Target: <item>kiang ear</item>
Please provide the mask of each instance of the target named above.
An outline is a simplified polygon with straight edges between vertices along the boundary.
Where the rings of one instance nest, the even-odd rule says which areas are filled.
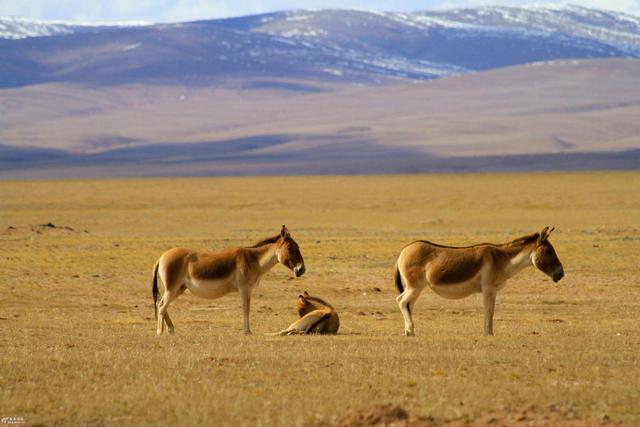
[[[549,227],[544,227],[540,233],[539,232],[538,238],[536,243],[539,244],[543,243],[546,239],[547,233]]]
[[[303,292],[303,293],[305,297],[309,297],[310,296],[306,290]]]
[[[281,230],[280,234],[282,238],[286,238],[290,236],[289,232],[286,226],[284,224],[281,229]]]
[[[545,227],[541,232],[538,239],[538,243],[542,243],[546,241],[551,233],[555,228],[553,228]]]
[[[299,298],[303,303],[306,302],[306,298],[302,295],[299,295]]]

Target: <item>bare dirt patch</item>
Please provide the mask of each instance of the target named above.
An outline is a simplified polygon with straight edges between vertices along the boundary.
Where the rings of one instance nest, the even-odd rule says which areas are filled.
[[[624,426],[621,422],[613,421],[606,415],[600,418],[590,417],[580,417],[573,408],[550,406],[545,409],[539,409],[534,406],[518,410],[506,409],[485,412],[474,418],[463,417],[450,419],[440,419],[432,417],[417,416],[408,412],[404,408],[390,404],[377,405],[362,409],[352,409],[339,416],[335,422],[323,425],[329,427],[362,427],[383,426],[406,427],[427,427],[444,426],[457,427],[494,426],[499,427],[506,426],[557,426],[570,427],[605,426]]]
[[[69,226],[62,226],[56,225],[49,221],[48,223],[24,226],[22,227],[10,225],[0,233],[2,235],[40,235],[45,234],[49,235],[72,234],[83,233],[88,234],[88,230],[77,230]]]

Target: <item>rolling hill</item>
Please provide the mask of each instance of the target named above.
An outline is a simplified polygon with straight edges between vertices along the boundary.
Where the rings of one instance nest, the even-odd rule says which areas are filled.
[[[46,177],[160,175],[405,172],[445,170],[495,170],[609,168],[637,168],[640,145],[640,17],[574,6],[560,7],[486,7],[410,13],[371,12],[348,10],[291,11],[228,19],[169,24],[126,24],[108,25],[34,22],[0,18],[0,177]]]
[[[0,149],[0,177],[164,175],[397,172],[447,170],[564,169],[637,167],[640,137],[640,59],[612,59],[529,64],[429,81],[360,87],[289,80],[230,80],[225,88],[134,85],[83,88],[75,85],[50,84],[2,90],[5,109],[0,113],[0,141],[11,142]]]

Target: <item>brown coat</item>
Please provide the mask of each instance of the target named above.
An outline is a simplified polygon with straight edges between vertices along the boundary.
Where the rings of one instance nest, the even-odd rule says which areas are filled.
[[[251,292],[258,284],[262,276],[279,262],[293,271],[297,278],[305,272],[304,261],[297,244],[284,225],[279,235],[266,239],[251,247],[236,247],[213,252],[209,251],[196,251],[181,247],[167,250],[155,264],[152,285],[152,292],[157,320],[157,334],[162,334],[165,323],[170,333],[175,330],[167,311],[168,305],[176,298],[188,289],[195,295],[205,298],[219,298],[233,291],[239,292],[242,300],[244,329],[245,334],[250,334],[249,313]],[[164,294],[158,304],[158,277],[164,286]]]
[[[563,276],[563,267],[548,240],[551,230],[547,227],[542,232],[525,236],[504,244],[492,244],[486,243],[463,247],[445,246],[422,240],[413,242],[402,249],[396,265],[396,285],[400,293],[397,300],[405,320],[405,335],[413,335],[412,309],[420,293],[428,286],[437,294],[448,299],[464,298],[474,293],[482,293],[485,309],[485,334],[493,335],[493,315],[497,291],[503,287],[507,280],[527,266],[534,265],[557,281]]]
[[[299,319],[291,324],[288,328],[276,333],[268,335],[318,334],[337,334],[340,324],[338,315],[330,304],[318,297],[311,296],[305,291],[303,295],[299,295],[296,309]]]

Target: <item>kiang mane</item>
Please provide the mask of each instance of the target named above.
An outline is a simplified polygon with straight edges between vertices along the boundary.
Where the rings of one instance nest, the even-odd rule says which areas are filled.
[[[255,248],[260,247],[265,245],[270,244],[277,242],[280,237],[280,235],[278,235],[268,238],[265,239],[251,246],[247,246],[250,248]]]
[[[508,242],[499,244],[491,243],[483,243],[470,246],[469,247],[485,246],[504,247],[508,247],[526,245],[535,242],[539,237],[541,233],[532,233],[534,234],[527,235]]]
[[[467,246],[452,246],[444,245],[425,240],[418,240],[411,243],[421,242],[426,243],[436,247],[447,248],[453,248],[464,249],[477,247],[482,246],[504,247],[513,246],[525,245],[531,243],[535,241],[540,237],[540,233],[536,233],[524,236],[508,242],[504,243],[493,243],[485,242],[471,245]]]
[[[539,238],[540,234],[541,233],[532,233],[534,234],[524,236],[516,239],[510,242],[509,242],[505,244],[510,246],[513,245],[529,244],[537,240]]]
[[[514,240],[504,243],[497,244],[495,243],[483,243],[477,244],[470,246],[466,247],[488,246],[501,247],[506,247],[526,245],[535,242],[539,237],[541,233],[534,233],[530,235],[523,236]]]
[[[318,297],[312,296],[307,296],[305,297],[307,301],[316,302],[332,309],[334,308],[333,306],[324,300]]]

